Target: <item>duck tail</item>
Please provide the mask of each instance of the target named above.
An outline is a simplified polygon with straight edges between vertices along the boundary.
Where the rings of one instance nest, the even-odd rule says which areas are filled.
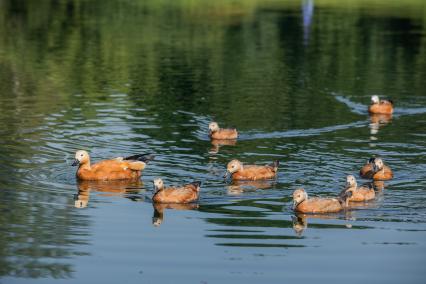
[[[137,155],[128,156],[130,157],[125,157],[124,160],[128,160],[141,161],[145,163],[147,163],[155,158],[155,155],[151,154],[135,154]]]

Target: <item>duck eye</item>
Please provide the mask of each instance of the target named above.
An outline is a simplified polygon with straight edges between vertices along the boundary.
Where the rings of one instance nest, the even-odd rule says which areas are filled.
[[[79,155],[82,157],[83,157],[83,154]]]

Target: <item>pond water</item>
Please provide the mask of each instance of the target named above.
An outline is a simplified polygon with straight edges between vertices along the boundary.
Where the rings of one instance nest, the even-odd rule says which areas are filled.
[[[255,1],[129,1],[25,1],[3,0],[0,6],[0,283],[271,283],[295,281],[322,283],[333,282],[424,283],[426,252],[426,5],[422,0],[396,1],[375,0],[371,1]],[[343,188],[346,174],[357,174],[361,166],[373,155],[382,156],[395,172],[395,178],[382,186],[375,201],[355,206],[343,213],[324,215],[295,215],[291,209],[291,194],[298,187],[304,187],[311,196],[334,196]],[[93,160],[139,153],[155,153],[156,159],[145,168],[141,182],[77,183],[71,162],[77,149],[88,149]],[[150,199],[153,191],[152,180],[161,176],[167,184],[180,184],[196,180],[203,181],[199,203],[183,206],[153,206]],[[276,181],[232,185],[222,179],[227,162],[235,158],[250,163],[264,164],[278,159],[281,163]],[[208,122],[217,120],[221,126],[237,126],[242,137],[229,146],[211,143],[207,135]],[[366,109],[373,94],[394,99],[396,106],[393,117],[369,117]]]

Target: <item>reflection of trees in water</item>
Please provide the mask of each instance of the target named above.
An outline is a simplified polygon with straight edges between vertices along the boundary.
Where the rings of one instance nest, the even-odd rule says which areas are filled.
[[[111,89],[128,92],[137,105],[149,103],[159,106],[158,112],[166,118],[171,115],[170,108],[203,113],[215,113],[223,119],[238,125],[261,125],[265,128],[274,128],[278,117],[285,113],[290,117],[281,119],[281,126],[287,128],[300,128],[297,124],[301,117],[322,115],[323,119],[334,119],[336,115],[346,118],[347,114],[330,98],[319,97],[316,92],[304,92],[305,86],[321,90],[325,87],[346,90],[350,88],[355,93],[367,93],[361,88],[388,90],[404,90],[410,85],[413,93],[421,93],[425,86],[426,68],[417,62],[424,62],[426,43],[421,40],[425,27],[418,23],[415,13],[405,13],[413,7],[402,7],[397,18],[381,14],[352,12],[344,16],[346,25],[342,26],[341,18],[332,13],[321,14],[321,9],[316,9],[317,17],[311,19],[312,1],[306,1],[305,21],[298,5],[271,6],[261,1],[242,1],[236,5],[219,4],[201,5],[197,2],[185,2],[172,6],[165,6],[152,2],[136,2],[125,6],[115,2],[89,1],[69,1],[56,4],[50,2],[36,3],[17,1],[3,1],[0,18],[15,23],[13,31],[1,24],[0,31],[0,46],[7,56],[3,60],[9,71],[5,75],[18,85],[23,95],[35,94],[33,108],[47,112],[54,111],[51,101],[78,106],[78,100],[69,94],[82,93],[83,99],[100,98]],[[310,46],[303,45],[303,24],[310,26]],[[388,46],[376,57],[376,41]],[[411,70],[403,80],[394,80],[401,70]],[[314,48],[330,56],[318,56]],[[263,106],[263,110],[252,108],[254,104]],[[396,72],[377,72],[390,69]],[[111,20],[110,14],[118,16]],[[303,96],[303,101],[294,98]],[[321,8],[321,3],[314,4]]]

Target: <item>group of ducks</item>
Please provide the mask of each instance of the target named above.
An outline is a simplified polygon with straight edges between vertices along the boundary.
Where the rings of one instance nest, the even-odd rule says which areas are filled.
[[[154,160],[154,155],[149,154],[135,155],[127,157],[119,157],[91,164],[90,157],[87,151],[79,150],[75,155],[73,166],[79,166],[76,175],[78,180],[96,181],[135,180],[139,179],[148,162]],[[339,212],[348,206],[349,202],[369,201],[375,198],[375,192],[373,188],[363,186],[358,187],[356,179],[353,175],[348,175],[346,179],[346,188],[335,198],[310,198],[303,188],[296,189],[293,194],[293,209],[298,212],[307,213],[326,213]],[[166,187],[161,178],[153,180],[155,190],[152,199],[155,204],[185,204],[195,202],[199,198],[201,182],[197,181],[177,187]],[[252,181],[273,179],[276,177],[279,165],[279,160],[267,165],[246,165],[235,159],[227,164],[226,171],[224,178],[230,176],[232,180],[248,180]],[[393,178],[392,170],[385,164],[381,158],[372,158],[360,169],[360,177],[376,180],[388,180]],[[212,140],[236,140],[238,136],[238,130],[220,128],[216,122],[210,122],[209,127],[209,135]],[[372,96],[371,103],[368,110],[372,114],[393,114],[393,102],[388,100],[380,100],[378,96]]]

